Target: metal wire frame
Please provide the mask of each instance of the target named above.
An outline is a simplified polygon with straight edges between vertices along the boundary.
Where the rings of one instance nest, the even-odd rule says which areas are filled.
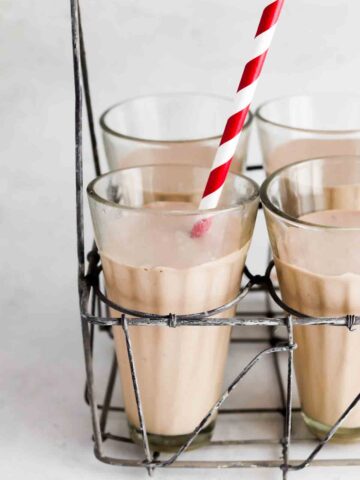
[[[90,405],[95,446],[94,451],[97,458],[103,462],[115,465],[144,467],[151,476],[156,468],[241,468],[258,467],[267,468],[278,467],[282,472],[283,479],[287,478],[287,473],[292,470],[300,470],[310,465],[333,466],[355,465],[360,466],[360,459],[332,460],[314,460],[318,453],[328,443],[347,416],[360,400],[360,393],[350,404],[324,438],[315,447],[304,461],[295,463],[289,461],[291,433],[293,368],[293,352],[296,347],[293,340],[293,325],[299,324],[304,325],[322,324],[347,327],[351,331],[353,326],[360,324],[360,317],[349,315],[338,318],[316,318],[304,316],[285,305],[278,296],[270,278],[272,264],[271,262],[264,276],[252,275],[246,270],[249,281],[236,298],[232,301],[211,311],[190,315],[173,315],[161,316],[129,310],[113,303],[99,289],[99,278],[101,267],[95,246],[88,256],[88,269],[85,275],[83,195],[82,122],[82,106],[83,94],[85,99],[95,171],[97,175],[101,174],[92,110],[83,34],[78,0],[70,0],[71,10],[72,43],[74,70],[75,104],[76,215],[77,225],[78,284],[86,373],[86,397]],[[165,328],[175,328],[179,326],[200,326],[227,325],[250,326],[260,325],[271,329],[270,346],[259,353],[246,365],[229,386],[218,401],[196,427],[188,441],[175,453],[168,458],[160,461],[158,453],[150,451],[140,394],[128,325],[161,325]],[[263,411],[280,412],[284,416],[281,460],[264,461],[186,461],[177,459],[187,450],[214,412],[218,411],[225,400],[254,366],[257,362],[271,354],[275,355],[275,365],[283,406],[279,409],[242,409],[223,410],[222,413],[235,413]],[[124,332],[133,385],[137,404],[140,427],[143,440],[144,460],[133,460],[109,457],[104,454],[103,449],[104,440],[108,438],[127,442],[131,440],[105,432],[108,412],[112,409],[111,402],[117,367],[114,357],[103,404],[100,409],[95,397],[93,362],[94,325],[107,328],[113,325],[120,325]],[[257,286],[262,287],[288,315],[274,317],[268,306],[265,317],[239,317],[219,319],[211,316],[226,310],[240,301]],[[288,357],[286,389],[282,384],[276,354],[286,352]],[[288,336],[287,341],[279,343],[273,331],[275,326],[286,326]],[[243,444],[251,444],[255,441],[226,441],[211,443],[224,445]],[[109,317],[109,307],[120,312],[119,318]],[[106,305],[106,316],[102,316],[102,303]],[[274,441],[262,440],[266,444],[270,444]]]

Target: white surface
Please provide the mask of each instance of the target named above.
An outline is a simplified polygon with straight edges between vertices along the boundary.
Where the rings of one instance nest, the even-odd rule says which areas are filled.
[[[73,89],[68,1],[24,0],[0,0],[1,26],[0,84],[1,146],[0,207],[2,264],[0,268],[2,325],[0,343],[0,480],[61,480],[133,478],[146,478],[145,473],[137,470],[122,470],[99,463],[92,455],[89,411],[82,402],[84,371],[76,290],[74,197]],[[110,104],[125,97],[157,91],[196,90],[233,95],[264,1],[212,0],[184,0],[180,2],[161,0],[83,0],[83,13],[96,118]],[[286,4],[256,96],[256,104],[268,97],[307,91],[358,91],[360,73],[358,31],[360,3],[348,0],[297,0]],[[277,471],[178,471],[159,472],[158,478],[175,479],[221,478],[274,479],[280,477]],[[360,469],[314,469],[292,474],[294,479],[359,479]],[[264,395],[255,388],[259,382],[255,374],[250,384],[255,399]],[[105,361],[110,347],[105,345],[101,354]],[[352,454],[359,456],[359,445],[352,447]],[[256,149],[252,148],[251,162],[257,159]]]

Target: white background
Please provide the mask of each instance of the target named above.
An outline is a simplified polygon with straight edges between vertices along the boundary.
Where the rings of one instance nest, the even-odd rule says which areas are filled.
[[[0,190],[1,254],[0,285],[2,323],[0,337],[0,479],[52,480],[146,478],[143,471],[121,470],[98,463],[91,454],[89,411],[82,402],[84,372],[76,289],[74,193],[74,105],[70,34],[69,5],[68,0],[0,0],[0,111],[1,119],[0,138],[1,160]],[[96,119],[109,104],[130,96],[161,91],[200,91],[232,95],[237,85],[264,2],[258,0],[82,0],[83,17]],[[256,95],[255,105],[265,99],[289,93],[328,91],[359,91],[360,72],[359,39],[360,2],[351,0],[288,0],[285,7]],[[218,478],[280,478],[277,471],[209,471],[184,471],[159,472],[159,478],[173,479]],[[293,474],[293,478],[356,479],[360,474],[360,469],[317,469]],[[253,137],[250,155],[251,162],[259,160]],[[359,445],[352,447],[352,454],[360,457]],[[86,154],[85,162],[90,165],[90,157]],[[87,179],[93,174],[88,168]]]

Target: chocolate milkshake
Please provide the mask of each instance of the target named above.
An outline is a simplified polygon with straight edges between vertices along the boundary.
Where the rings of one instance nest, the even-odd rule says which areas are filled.
[[[304,314],[316,317],[333,317],[360,313],[360,206],[359,197],[360,175],[360,157],[342,156],[310,160],[287,166],[271,175],[263,185],[261,193],[282,298],[287,305]],[[360,391],[360,381],[353,368],[360,360],[360,335],[358,331],[350,332],[346,327],[318,326],[295,326],[295,340],[298,346],[295,352],[295,368],[303,415],[306,423],[315,435],[323,437]],[[349,441],[360,438],[360,407],[358,404],[335,434],[335,439]]]
[[[322,139],[309,138],[305,139],[299,139],[287,142],[276,147],[273,150],[264,152],[264,164],[267,175],[291,163],[307,159],[333,155],[355,155],[360,154],[360,139],[355,138],[339,139]]]
[[[106,142],[106,151],[109,164],[111,169],[123,168],[127,168],[139,165],[168,164],[185,164],[201,166],[210,168],[216,153],[217,148],[217,144],[211,145],[181,142],[170,145],[165,148],[160,146],[142,147],[125,153],[120,150],[118,145],[113,141],[112,143]],[[241,143],[238,147],[231,166],[231,171],[235,173],[242,173],[245,168],[247,144]]]
[[[111,107],[101,116],[100,123],[107,160],[110,169],[126,168],[141,165],[170,164],[187,164],[210,167],[220,140],[223,129],[232,107],[231,99],[208,94],[187,93],[169,94],[151,95],[130,99]],[[232,160],[231,171],[241,174],[245,165],[252,115],[249,111],[249,113]]]
[[[331,93],[321,93],[306,95],[296,95],[274,99],[263,103],[256,111],[256,117],[262,151],[265,171],[268,175],[286,165],[307,159],[341,155],[360,155],[360,96],[351,94]]]
[[[304,230],[292,229],[287,232],[279,251],[279,257],[274,257],[283,300],[291,307],[305,314],[317,317],[341,316],[349,314],[360,314],[360,211],[336,210],[329,210],[311,213],[300,217],[299,220],[315,224],[359,229],[349,234],[339,235],[335,238],[330,233],[327,243],[326,235],[313,236],[311,249],[306,246],[309,239]],[[305,420],[314,433],[321,437],[332,426],[360,391],[360,380],[354,373],[354,365],[360,363],[360,330],[351,333],[345,327],[315,326],[296,326],[294,330],[296,342],[299,346],[295,351],[295,363],[298,387]],[[336,438],[360,438],[360,405],[357,405],[345,421]],[[337,256],[333,256],[334,250],[339,252]]]
[[[97,243],[100,250],[108,298],[127,308],[161,315],[197,313],[215,308],[233,299],[240,290],[241,277],[252,233],[257,208],[256,187],[243,177],[231,176],[224,198],[225,203],[231,199],[229,206],[212,213],[211,227],[206,235],[195,239],[190,236],[192,225],[204,216],[196,212],[196,205],[186,202],[157,201],[161,179],[174,181],[174,170],[169,166],[158,166],[118,171],[100,178],[100,182],[122,185],[137,180],[143,193],[143,204],[137,208],[130,208],[126,205],[108,205],[108,213],[101,213],[101,206],[92,203],[94,195],[89,193]],[[131,326],[129,330],[131,337],[145,420],[151,446],[157,450],[172,450],[179,448],[220,397],[230,335],[230,327],[201,327]],[[114,326],[113,331],[120,372],[123,398],[132,438],[140,443],[139,423],[122,328]],[[212,418],[196,440],[194,446],[205,443],[210,437],[216,419]],[[183,165],[184,175],[190,170],[204,181],[208,170]],[[123,203],[140,202],[137,195],[128,196],[126,187],[121,190]],[[96,181],[90,191],[107,192],[106,186],[96,188]],[[220,315],[224,317],[234,316],[234,308]],[[151,184],[156,187],[149,203],[151,188],[148,182],[152,176]],[[184,192],[190,199],[192,195],[185,187]],[[137,188],[131,188],[133,194]]]

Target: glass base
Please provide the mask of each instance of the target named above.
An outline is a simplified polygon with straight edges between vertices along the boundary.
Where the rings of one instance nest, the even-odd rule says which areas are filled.
[[[360,441],[360,427],[354,428],[340,427],[330,441],[337,443],[349,443],[356,442]],[[311,418],[302,412],[303,419],[309,430],[319,439],[322,440],[331,428],[331,426],[326,425]]]
[[[176,452],[191,436],[191,434],[171,435],[172,436],[153,434],[149,432],[147,434],[151,450],[162,452]],[[206,445],[210,442],[216,421],[213,421],[205,428],[200,432],[191,444],[188,450],[192,450]],[[139,430],[129,423],[130,438],[138,445],[143,445],[142,440],[142,436]]]

